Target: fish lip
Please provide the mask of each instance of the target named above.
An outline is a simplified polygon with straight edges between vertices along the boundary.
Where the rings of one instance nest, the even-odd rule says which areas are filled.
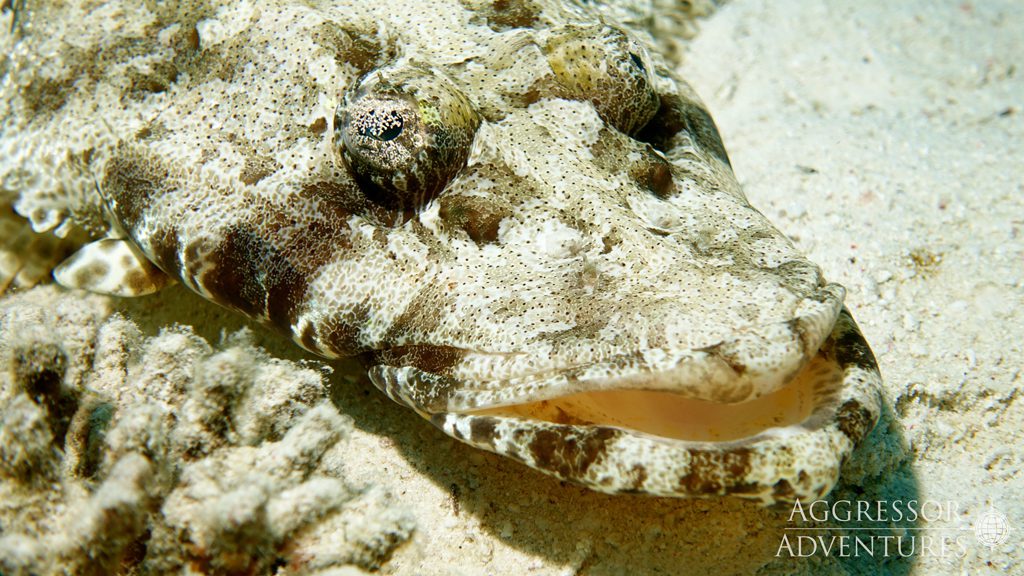
[[[702,497],[728,495],[757,501],[765,505],[823,498],[836,485],[842,464],[875,426],[881,411],[881,380],[876,361],[852,317],[844,308],[821,352],[842,369],[842,381],[834,398],[817,406],[800,425],[781,430],[767,430],[749,437],[721,442],[673,440],[608,426],[583,426],[453,412],[444,412],[426,416],[447,434],[476,447],[509,457],[544,473],[609,494],[635,493],[675,497]]]
[[[481,359],[499,358],[505,355],[440,346],[408,346],[376,351],[366,359],[368,375],[377,386],[395,400],[426,416],[443,412],[456,413],[553,399],[581,392],[630,389],[668,392],[690,398],[723,403],[739,403],[772,393],[786,386],[819,351],[840,318],[844,291],[839,285],[826,285],[820,299],[806,314],[791,319],[749,328],[729,340],[694,348],[651,348],[629,351],[593,361],[501,378],[480,379],[466,378],[453,374],[449,368],[472,354]],[[772,354],[755,354],[762,350],[771,350]]]

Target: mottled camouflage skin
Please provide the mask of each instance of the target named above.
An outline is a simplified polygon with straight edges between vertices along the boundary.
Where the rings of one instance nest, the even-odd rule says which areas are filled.
[[[275,327],[312,352],[328,357],[360,356],[376,386],[459,439],[602,491],[682,495],[734,494],[767,502],[822,495],[834,484],[840,463],[873,425],[879,410],[875,361],[842,304],[844,293],[745,200],[708,111],[658,48],[643,4],[521,1],[139,2],[13,2],[4,14],[0,140],[0,185],[18,194],[16,209],[40,231],[84,230],[126,239],[154,265],[208,299]],[[663,391],[709,402],[738,403],[770,396],[814,361],[825,367],[804,432],[770,429],[722,441],[674,440],[568,418],[544,421],[488,412],[499,407],[600,390]],[[108,272],[101,262],[80,272],[75,286]]]

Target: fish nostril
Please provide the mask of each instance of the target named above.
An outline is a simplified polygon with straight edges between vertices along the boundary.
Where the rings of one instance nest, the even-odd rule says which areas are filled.
[[[648,146],[641,160],[631,168],[630,173],[634,180],[641,186],[652,192],[656,196],[660,198],[666,198],[675,193],[676,189],[673,177],[671,165],[662,155],[655,151],[652,147]]]

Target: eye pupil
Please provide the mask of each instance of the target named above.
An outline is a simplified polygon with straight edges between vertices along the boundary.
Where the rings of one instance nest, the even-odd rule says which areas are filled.
[[[377,118],[377,111],[371,111],[365,125],[359,128],[358,133],[361,136],[384,142],[393,140],[400,136],[404,127],[404,121],[401,115],[396,111],[391,110],[382,118]]]
[[[403,127],[402,125],[398,125],[390,128],[380,133],[376,138],[382,141],[388,141],[392,140],[396,138],[402,133]]]

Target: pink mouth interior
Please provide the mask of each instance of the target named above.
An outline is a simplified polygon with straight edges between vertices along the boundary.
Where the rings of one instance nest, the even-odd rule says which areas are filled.
[[[842,383],[842,371],[837,364],[819,354],[790,382],[777,391],[745,402],[730,404],[694,399],[664,391],[612,390],[578,393],[548,400],[475,410],[468,414],[519,418],[563,424],[609,426],[676,440],[719,442],[750,437],[770,429],[798,426],[807,419],[817,407],[828,400]]]

